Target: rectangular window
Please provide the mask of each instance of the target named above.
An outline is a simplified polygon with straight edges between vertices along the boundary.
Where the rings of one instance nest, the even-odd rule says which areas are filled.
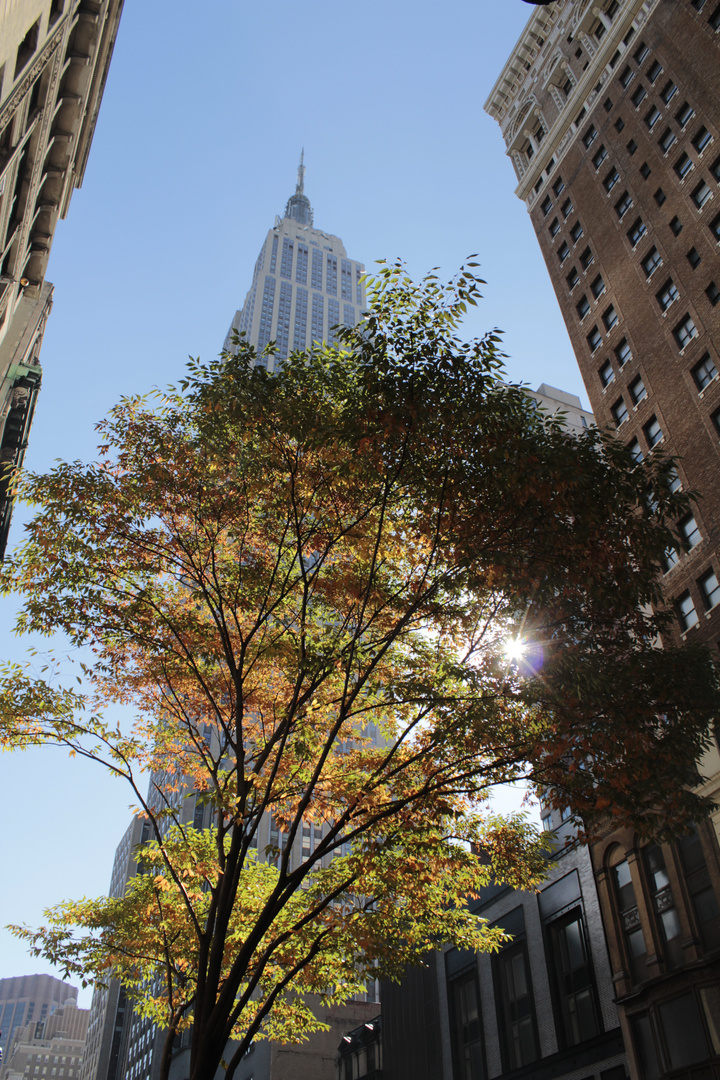
[[[541,209],[545,217],[549,214],[553,204],[549,196],[546,196],[541,205]]]
[[[507,1071],[518,1068],[536,1061],[539,1055],[534,1014],[534,1004],[530,987],[529,968],[527,959],[525,942],[521,940],[504,948],[494,960],[499,995],[498,1014]]]
[[[652,448],[663,440],[663,433],[657,420],[656,417],[652,417],[650,421],[645,425],[643,429],[649,448]]]
[[[621,116],[616,121],[614,126],[618,132],[622,132],[625,125]]]
[[[586,149],[590,147],[597,137],[597,130],[592,124],[585,133],[582,138],[582,142]]]
[[[634,73],[631,67],[627,65],[619,76],[619,81],[623,88],[627,88],[634,76]]]
[[[681,106],[675,115],[676,120],[681,128],[684,128],[690,120],[695,114],[694,110],[686,100]]]
[[[547,939],[555,987],[555,994],[562,1022],[563,1043],[566,1047],[573,1046],[595,1037],[599,1032],[595,989],[591,962],[581,908],[577,907],[561,917],[550,922],[547,928]]]
[[[647,180],[651,174],[651,169],[647,162],[644,162],[639,171],[643,179]]]
[[[606,388],[614,381],[615,375],[610,361],[606,360],[600,368],[598,374],[603,387]]]
[[[670,79],[663,89],[661,96],[666,105],[670,103],[677,91],[676,85]]]
[[[645,118],[645,123],[651,131],[661,116],[660,110],[654,105]]]
[[[692,169],[694,166],[692,160],[686,152],[683,153],[674,165],[674,170],[680,180],[684,179]]]
[[[483,1080],[486,1075],[483,1052],[481,1015],[477,974],[476,969],[447,980],[451,1026],[451,1043],[455,1075],[465,1080]]]
[[[618,316],[613,305],[610,305],[603,314],[602,316],[606,331],[609,332],[618,322]]]
[[[583,234],[583,229],[581,224],[578,220],[573,226],[570,231],[570,235],[573,241],[573,243],[577,243]]]
[[[584,294],[576,306],[579,319],[581,320],[590,312],[590,304],[586,295]]]
[[[337,257],[333,255],[328,255],[326,260],[327,264],[326,279],[326,292],[332,295],[337,295]]]
[[[680,944],[681,929],[662,848],[659,844],[652,844],[643,850],[643,861],[657,923],[659,924],[664,944],[665,959],[670,969],[682,963],[683,953]]]
[[[708,300],[713,307],[720,303],[720,289],[714,281],[711,281],[706,288],[705,291]]]
[[[594,257],[589,247],[586,247],[580,257],[581,266],[583,271],[586,271],[590,265],[594,262]]]
[[[681,222],[676,215],[669,223],[669,227],[672,232],[677,237],[682,230],[683,226]]]
[[[551,238],[554,238],[559,231],[560,230],[560,226],[558,218],[554,218],[549,227],[549,233]]]
[[[637,64],[641,65],[649,54],[649,50],[645,43],[641,42],[638,46],[634,54],[634,58]]]
[[[666,312],[671,305],[679,298],[679,293],[672,279],[668,280],[656,295],[658,303],[662,312]]]
[[[591,285],[591,291],[596,301],[605,292],[605,284],[601,275],[598,275],[593,281]]]
[[[284,236],[283,240],[280,271],[280,276],[284,278],[291,278],[292,272],[293,254],[294,246],[292,240]]]
[[[578,282],[579,278],[579,274],[576,267],[573,267],[569,274],[568,274],[566,278],[570,291],[572,291]]]
[[[619,180],[620,176],[618,170],[613,168],[603,181],[603,185],[608,194]]]
[[[664,572],[667,573],[679,562],[679,557],[675,547],[668,547],[664,553],[662,563],[663,561]]]
[[[711,14],[708,19],[708,23],[711,29],[716,32],[720,31],[720,4],[718,4],[714,11]]]
[[[694,246],[688,252],[686,256],[690,265],[693,270],[697,268],[701,261],[702,261],[700,256]]]
[[[597,326],[595,326],[587,337],[587,341],[591,352],[596,351],[602,343],[602,337]]]
[[[631,97],[631,99],[635,107],[638,108],[647,95],[647,91],[643,85],[639,85],[636,89]]]
[[[714,570],[710,569],[700,578],[698,582],[705,606],[709,610],[716,606],[720,601],[720,584],[717,576]]]
[[[17,50],[14,77],[16,79],[22,70],[27,64],[36,51],[39,38],[40,20],[38,19],[26,33]]]
[[[676,141],[676,134],[668,127],[658,141],[660,146],[664,153],[668,152]]]
[[[707,203],[712,196],[711,189],[705,180],[702,180],[693,191],[691,197],[697,208],[700,209]]]
[[[557,252],[558,258],[561,264],[566,259],[569,254],[569,246],[567,241],[563,241],[559,248]]]
[[[634,438],[631,442],[627,444],[627,448],[633,459],[637,462],[642,462],[643,458],[643,453],[638,439]]]
[[[631,359],[632,359],[632,353],[629,344],[625,338],[623,338],[614,351],[619,366],[621,367]]]
[[[720,157],[718,157],[713,163],[710,167],[710,171],[714,179],[720,184]]]
[[[625,214],[633,205],[633,200],[627,191],[625,191],[616,204],[615,209],[618,217],[621,219]]]
[[[346,259],[341,259],[341,294],[343,299],[347,301],[352,302],[353,297],[352,292],[352,263]]]
[[[690,550],[700,541],[701,535],[695,519],[692,514],[688,514],[679,522],[678,527],[679,532],[685,542],[686,549]]]
[[[616,427],[618,428],[629,419],[629,415],[628,409],[622,397],[621,397],[611,406],[611,411]]]
[[[719,243],[720,241],[720,213],[709,223],[709,228],[712,235]]]
[[[302,285],[307,285],[307,277],[309,250],[307,245],[302,243],[298,243],[297,250],[296,275],[296,281]]]
[[[312,255],[311,285],[313,289],[322,290],[322,253],[318,250],[313,250]],[[318,340],[323,341],[322,334]]]
[[[720,913],[710,879],[699,835],[695,830],[690,836],[684,837],[677,842],[686,883],[691,899],[692,909],[698,925],[705,949],[717,948],[720,943]],[[695,613],[695,623],[699,619]]]
[[[634,404],[636,406],[647,397],[647,392],[642,379],[640,376],[636,376],[629,385],[629,391]]]
[[[704,355],[692,369],[692,375],[698,390],[703,391],[718,375],[717,369],[708,352]]]
[[[631,139],[627,145],[627,149],[630,156],[633,156],[637,149],[637,145],[634,139]]]
[[[663,261],[656,247],[654,245],[643,259],[641,265],[647,278],[649,279],[655,271],[655,270],[661,266]]]
[[[628,238],[632,246],[635,247],[646,233],[646,227],[640,218],[637,218],[627,233]]]
[[[565,187],[564,183],[561,177],[558,177],[553,184],[553,191],[556,197],[558,197],[564,189]]]
[[[608,156],[604,144],[599,147],[592,159],[593,164],[596,170],[599,169],[600,166],[607,157]]]
[[[564,202],[561,208],[562,215],[566,220],[574,208],[571,199],[567,198]]]
[[[658,206],[662,206],[666,200],[666,196],[663,190],[660,188],[654,193],[654,198]]]
[[[701,126],[698,131],[692,139],[692,145],[698,153],[702,153],[712,141],[712,137],[705,126]]]
[[[646,72],[646,76],[650,83],[654,84],[657,79],[662,72],[664,67],[655,59]]]
[[[692,340],[698,333],[695,325],[689,313],[688,312],[673,330],[673,334],[679,349],[682,351]]]

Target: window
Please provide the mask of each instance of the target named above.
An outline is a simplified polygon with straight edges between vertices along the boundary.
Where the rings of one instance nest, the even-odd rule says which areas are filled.
[[[629,416],[628,410],[623,398],[621,397],[611,406],[611,411],[616,427],[619,428],[622,424],[628,420]]]
[[[521,940],[503,948],[495,960],[497,981],[499,994],[498,1010],[506,1070],[512,1070],[533,1062],[538,1058],[537,1036],[535,1028],[534,1005],[531,991],[525,941]]]
[[[701,126],[697,133],[695,135],[692,140],[692,145],[698,153],[702,153],[710,143],[712,141],[712,137],[705,126]]]
[[[481,1080],[486,1074],[483,1051],[481,1017],[477,974],[474,969],[457,977],[448,979],[448,992],[451,1022],[451,1043],[456,1075],[466,1080]]]
[[[673,81],[668,81],[668,82],[663,89],[661,96],[666,105],[669,104],[677,91],[677,88]]]
[[[710,880],[700,838],[696,830],[689,836],[679,839],[677,843],[688,891],[690,895],[692,908],[705,949],[712,949],[720,946],[720,912]]]
[[[717,369],[713,361],[710,357],[709,353],[705,353],[704,355],[692,369],[692,375],[698,390],[703,391],[718,375]]]
[[[569,215],[573,209],[573,205],[571,199],[567,198],[562,205],[561,209],[564,219],[567,219]]]
[[[646,73],[647,78],[650,83],[654,84],[657,79],[662,72],[664,67],[655,59],[648,69]]]
[[[701,261],[702,261],[700,256],[694,246],[688,252],[686,256],[690,265],[693,270],[697,268]]]
[[[551,210],[553,204],[549,196],[546,196],[541,205],[541,209],[545,218]]]
[[[660,110],[654,105],[645,118],[645,123],[651,131],[657,122],[661,117]]]
[[[631,99],[635,107],[638,108],[647,95],[647,91],[643,85],[639,85],[631,97]]]
[[[653,907],[655,912],[656,919],[660,926],[664,944],[665,959],[670,968],[682,963],[683,955],[680,945],[680,936],[681,930],[662,849],[659,844],[653,844],[643,849],[643,861]]]
[[[614,350],[618,365],[621,367],[632,358],[632,352],[626,338],[623,338]]]
[[[573,243],[577,243],[583,234],[583,229],[581,224],[578,220],[573,226],[570,231],[570,235],[573,241]]]
[[[648,56],[649,50],[645,43],[641,42],[638,46],[634,54],[634,58],[637,64],[641,65],[647,56]]]
[[[605,284],[601,275],[598,275],[593,281],[591,285],[591,292],[596,300],[605,292]]]
[[[629,864],[618,844],[610,855],[610,874],[617,907],[623,932],[624,943],[631,975],[634,982],[642,981],[646,973],[646,949]]]
[[[590,312],[590,304],[585,293],[576,306],[578,316],[581,320]]]
[[[619,81],[623,88],[627,88],[634,76],[634,72],[628,64],[623,70],[619,77]]]
[[[571,78],[568,76],[565,81],[560,87],[561,90],[566,98],[568,98],[571,92],[573,84]]]
[[[617,168],[613,168],[603,181],[603,185],[606,191],[609,193],[618,181],[620,178]]]
[[[613,104],[612,99],[608,98],[603,103],[604,110],[607,112],[611,111]],[[618,55],[620,54],[615,54]]]
[[[714,179],[720,184],[720,157],[714,162],[710,167],[710,171]]]
[[[563,241],[559,248],[557,253],[560,263],[564,262],[569,254],[569,246],[567,241]]]
[[[614,381],[615,375],[610,361],[606,360],[600,368],[598,374],[603,387],[606,388]]]
[[[618,322],[618,316],[613,305],[610,305],[603,314],[602,318],[607,332],[609,332]]]
[[[709,17],[708,22],[710,28],[716,32],[720,31],[720,3]]]
[[[691,0],[691,4],[693,8],[694,8],[699,12],[701,12],[705,4],[706,0]]]
[[[700,578],[698,582],[703,601],[707,609],[709,610],[716,606],[720,601],[720,584],[717,576],[714,570],[710,569]]]
[[[594,326],[587,338],[588,345],[591,351],[592,352],[596,351],[602,343],[602,337],[597,326]]]
[[[696,337],[698,332],[694,323],[689,313],[686,314],[673,330],[673,335],[679,348],[681,351]]]
[[[637,218],[627,233],[628,238],[632,246],[635,247],[646,233],[646,227],[640,218]]]
[[[663,440],[663,433],[657,420],[656,417],[652,417],[650,421],[645,425],[643,429],[649,448],[652,448]]]
[[[669,223],[669,227],[672,232],[677,237],[682,230],[683,226],[681,222],[676,215]]]
[[[718,214],[709,225],[710,232],[716,240],[720,242],[720,214]]]
[[[684,128],[690,120],[695,114],[694,109],[690,106],[688,102],[684,102],[681,106],[676,114],[676,119],[681,128]]]
[[[601,145],[594,155],[592,159],[593,164],[596,170],[599,169],[600,166],[607,157],[607,152],[604,145]]]
[[[672,279],[668,280],[657,294],[657,300],[662,312],[666,312],[671,305],[679,298],[679,293]]]
[[[574,1046],[599,1034],[593,974],[583,921],[581,908],[577,907],[566,914],[550,922],[547,928],[547,937],[555,986],[555,992],[561,1017],[565,1046]]]
[[[554,218],[549,227],[549,233],[552,239],[559,232],[560,226],[558,218]]]
[[[615,123],[615,127],[618,133],[623,131],[625,125],[623,120],[620,116]]]
[[[51,4],[48,23],[48,26],[52,26],[62,14],[64,7],[64,0],[51,0]]]
[[[667,573],[679,562],[679,557],[677,551],[674,547],[669,547],[664,551],[663,562],[664,572]]]
[[[673,468],[668,475],[668,489],[672,494],[682,489],[682,483],[677,470]]]
[[[647,392],[642,379],[640,376],[636,376],[629,385],[629,391],[634,405],[636,406],[647,397]]]
[[[627,149],[630,155],[633,156],[637,149],[637,145],[634,139],[631,139],[627,145]]]
[[[644,162],[639,171],[643,179],[647,180],[651,173],[651,169],[647,162]]]
[[[594,257],[589,247],[586,247],[580,257],[581,268],[585,272],[594,261]]]
[[[654,245],[643,259],[641,265],[648,279],[650,278],[657,268],[661,266],[663,261],[656,247]]]
[[[556,197],[558,197],[564,189],[565,187],[564,183],[561,177],[558,177],[553,185],[553,191]]]
[[[631,442],[627,444],[627,448],[633,459],[637,462],[642,462],[643,458],[643,453],[638,439],[634,438]]]
[[[625,191],[616,204],[615,209],[618,216],[621,220],[624,215],[633,205],[633,200],[627,191]]]
[[[38,19],[27,32],[21,42],[17,50],[14,77],[16,79],[22,70],[27,64],[36,51],[39,37],[40,20]]]
[[[701,539],[701,535],[695,519],[692,514],[688,514],[678,523],[678,530],[680,534],[685,542],[686,549],[690,550],[699,543]]]
[[[662,206],[666,200],[666,196],[661,187],[654,193],[654,198],[658,206]]]
[[[674,133],[671,129],[667,128],[659,140],[659,145],[665,154],[668,152],[676,141],[676,137]]]
[[[714,307],[720,302],[720,290],[714,281],[711,281],[705,291],[710,304]]]
[[[576,267],[573,267],[569,274],[568,274],[566,278],[570,291],[572,291],[577,283],[579,279],[579,274]]]
[[[684,152],[675,164],[674,169],[679,179],[683,180],[694,167],[692,160],[686,152]]]
[[[702,180],[693,191],[691,197],[697,208],[700,209],[707,203],[712,196],[711,189],[705,180]]]
[[[584,134],[582,138],[582,142],[586,149],[590,149],[589,148],[597,137],[597,131],[595,127],[591,125]]]
[[[711,419],[713,424],[717,432],[720,436],[720,409],[718,409],[712,414]]]

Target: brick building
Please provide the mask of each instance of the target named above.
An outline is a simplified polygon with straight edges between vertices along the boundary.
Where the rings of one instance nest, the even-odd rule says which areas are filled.
[[[661,446],[679,459],[675,483],[701,494],[696,510],[678,522],[679,545],[666,553],[665,597],[676,613],[678,636],[719,645],[720,636],[720,188],[720,4],[714,0],[559,0],[534,12],[484,106],[499,123],[518,177],[517,196],[526,201],[598,423],[611,426],[638,460]],[[642,845],[630,831],[615,832],[592,849],[619,1009],[632,1075],[654,1080],[661,1077],[720,1076],[720,865],[718,814],[675,843]],[[720,758],[714,744],[700,764],[701,788],[714,797],[720,788]]]

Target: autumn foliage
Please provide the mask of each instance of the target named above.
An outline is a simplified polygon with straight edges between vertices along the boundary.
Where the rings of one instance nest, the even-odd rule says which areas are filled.
[[[193,363],[179,387],[149,399],[124,399],[99,426],[102,444],[97,462],[60,464],[50,474],[21,476],[18,494],[38,508],[24,543],[3,568],[3,587],[23,595],[20,630],[63,634],[91,655],[76,691],[5,668],[0,733],[7,748],[48,741],[94,757],[128,780],[154,833],[125,897],[62,904],[40,931],[22,931],[37,951],[88,980],[115,975],[130,989],[138,1009],[167,1028],[165,1075],[175,1033],[189,1029],[192,1080],[211,1080],[224,1053],[230,1077],[252,1038],[296,1038],[318,1026],[304,994],[343,1001],[376,975],[391,976],[445,940],[475,950],[493,948],[499,934],[469,912],[463,900],[490,879],[530,886],[542,873],[542,845],[522,819],[495,819],[487,808],[493,786],[526,777],[560,805],[570,805],[589,830],[609,814],[653,834],[682,825],[706,810],[688,786],[719,698],[712,666],[702,650],[658,646],[664,627],[659,565],[689,496],[669,492],[667,461],[635,462],[613,438],[593,430],[576,439],[537,409],[520,389],[503,383],[496,335],[465,344],[455,336],[464,311],[480,294],[470,269],[446,286],[431,276],[415,286],[398,266],[384,268],[370,289],[371,311],[359,328],[342,331],[340,343],[292,356],[271,375],[245,343],[213,364]],[[504,644],[518,634],[527,644],[522,658],[510,662]],[[102,718],[118,702],[130,719],[120,728]],[[209,828],[191,826],[198,806]]]

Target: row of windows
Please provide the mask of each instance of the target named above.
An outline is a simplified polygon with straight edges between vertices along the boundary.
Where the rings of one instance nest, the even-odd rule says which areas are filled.
[[[711,566],[696,582],[698,592],[704,609],[709,612],[720,603],[720,585],[716,571]],[[699,623],[699,618],[692,595],[688,589],[676,601],[678,616],[683,631],[687,631]],[[665,556],[670,564],[677,561],[677,555],[674,551]]]
[[[716,33],[720,32],[720,3],[709,12],[707,19],[707,24],[710,30]],[[706,0],[691,0],[691,7],[699,14],[703,12],[706,8]]]

